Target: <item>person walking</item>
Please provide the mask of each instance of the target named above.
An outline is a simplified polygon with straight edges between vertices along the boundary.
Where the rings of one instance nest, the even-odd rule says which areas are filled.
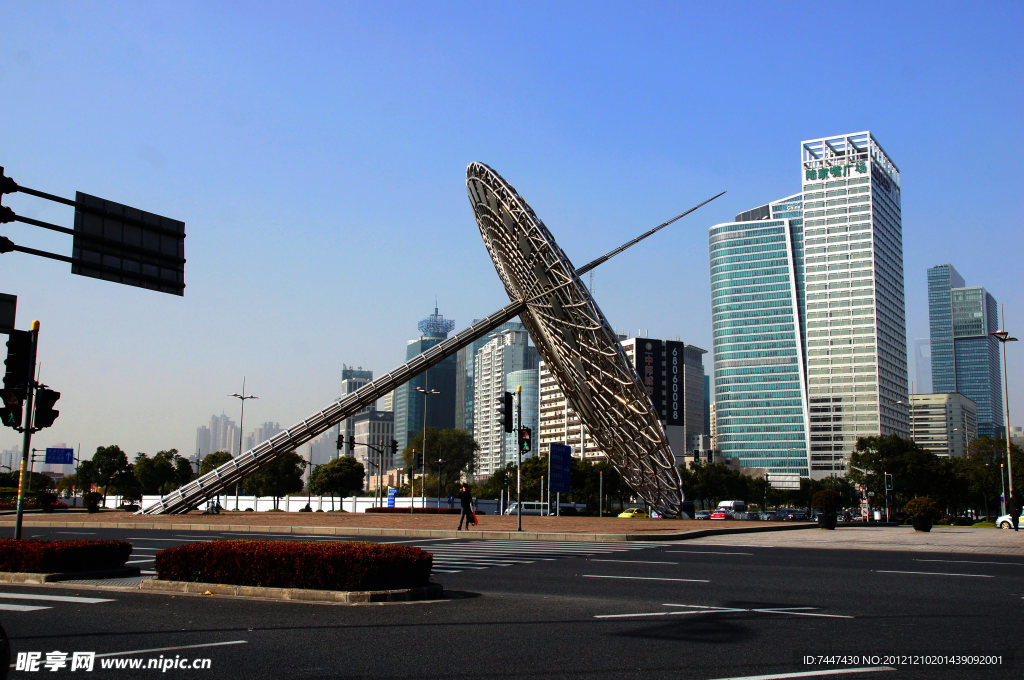
[[[1014,531],[1019,531],[1019,521],[1022,510],[1022,502],[1018,491],[1015,489],[1011,494],[1006,505],[1007,512],[1010,516],[1010,520]]]
[[[458,530],[462,530],[463,526],[463,521],[465,521],[465,528],[468,529],[473,522],[472,499],[471,492],[467,484],[463,483],[460,487],[458,494],[458,498],[461,505],[461,510]]]

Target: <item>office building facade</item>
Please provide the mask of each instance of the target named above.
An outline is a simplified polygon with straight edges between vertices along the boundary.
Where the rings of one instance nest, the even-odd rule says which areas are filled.
[[[951,264],[934,266],[928,270],[929,321],[932,369],[932,391],[938,393],[960,393],[970,398],[977,406],[978,436],[1002,437],[1004,423],[999,341],[990,334],[998,329],[997,300],[982,287],[966,287],[964,280]]]
[[[740,214],[733,223],[712,226],[709,238],[712,272],[712,304],[716,385],[716,443],[723,456],[739,459],[741,465],[820,478],[845,472],[848,457],[859,437],[886,434],[908,435],[906,342],[899,171],[869,131],[801,142],[801,193]]]
[[[539,360],[537,349],[529,344],[529,334],[524,330],[504,330],[490,335],[488,340],[476,353],[474,359],[474,425],[473,436],[480,448],[477,454],[474,469],[475,476],[487,477],[516,459],[515,440],[506,435],[497,406],[504,392],[517,390],[507,388],[507,378],[511,373],[523,379],[523,371],[536,371]],[[532,415],[531,422],[535,422],[536,398],[537,378],[527,380],[533,391],[532,408],[523,402],[524,421]]]
[[[970,444],[978,435],[977,407],[970,398],[958,393],[936,393],[934,394],[909,394],[909,409],[911,437],[915,443],[938,456],[949,457],[965,457]]]
[[[394,391],[395,438],[398,442],[400,451],[408,447],[409,443],[424,426],[450,430],[455,425],[456,357],[452,355],[426,371],[416,376]],[[454,327],[454,322],[443,317],[435,306],[434,313],[419,322],[420,337],[408,341],[406,349],[406,362],[444,340]],[[431,394],[425,397],[417,388],[431,392],[436,390],[439,394]]]
[[[704,447],[703,438],[708,434],[705,400],[705,376],[702,357],[706,350],[678,341],[668,341],[650,338],[628,338],[621,341],[628,360],[647,391],[654,409],[661,421],[678,464],[683,464],[686,451]],[[593,461],[604,460],[606,456],[589,435],[542,362],[539,375],[538,434],[533,438],[543,454],[551,443],[569,444],[575,457]]]
[[[373,371],[348,366],[343,364],[341,375],[341,386],[340,397],[344,397],[373,381]],[[343,436],[345,442],[349,442],[354,435],[353,415],[339,423],[334,432],[336,440],[339,435]],[[376,411],[376,404],[369,404],[357,413],[362,414]],[[338,450],[337,456],[345,455],[348,450],[347,445]]]

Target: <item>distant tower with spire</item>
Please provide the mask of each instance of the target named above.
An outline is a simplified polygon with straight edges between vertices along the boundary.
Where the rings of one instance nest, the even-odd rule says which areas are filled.
[[[413,437],[424,428],[424,402],[426,398],[426,426],[447,429],[455,427],[456,377],[456,357],[453,355],[396,389],[394,402],[395,420],[395,435],[400,451],[406,448]],[[412,359],[445,339],[455,326],[455,322],[440,315],[436,300],[434,312],[416,324],[421,336],[407,341],[406,360]],[[425,397],[416,387],[424,388],[429,391],[437,390],[440,394]]]

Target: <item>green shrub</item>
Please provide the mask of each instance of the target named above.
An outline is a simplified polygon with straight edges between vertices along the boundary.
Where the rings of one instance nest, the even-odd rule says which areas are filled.
[[[159,552],[154,561],[159,579],[170,580],[270,587],[319,589],[324,590],[379,590],[417,587],[428,584],[432,565],[432,554],[421,549],[405,545],[346,542],[306,542],[238,539],[187,544]]]
[[[86,571],[123,567],[132,551],[132,545],[125,541],[103,540],[79,540],[53,541],[37,539],[22,539],[0,538],[0,571],[17,572],[48,573]]]
[[[89,492],[84,495],[84,503],[88,512],[93,513],[99,512],[100,508],[100,504],[103,500],[103,495],[97,492]]]
[[[829,489],[824,489],[815,493],[812,498],[812,508],[827,513],[835,513],[841,505],[842,499],[841,495],[836,491]]]
[[[934,499],[927,497],[917,497],[908,502],[905,508],[906,513],[913,517],[928,517],[933,519],[939,515],[939,509],[938,505]]]

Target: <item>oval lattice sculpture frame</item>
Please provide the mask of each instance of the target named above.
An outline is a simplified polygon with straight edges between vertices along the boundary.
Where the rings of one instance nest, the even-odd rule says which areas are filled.
[[[681,478],[664,430],[647,393],[632,368],[616,336],[571,263],[540,219],[510,184],[485,164],[473,163],[467,167],[467,191],[482,238],[511,301],[526,305],[520,316],[550,372],[586,428],[637,496],[667,517],[679,517],[684,499]]]

